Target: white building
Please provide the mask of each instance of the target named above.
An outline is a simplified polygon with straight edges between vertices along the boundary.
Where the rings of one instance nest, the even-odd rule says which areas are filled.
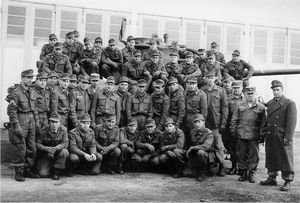
[[[242,54],[242,58],[251,63],[256,70],[281,69],[300,69],[300,0],[253,0],[249,1],[237,0],[187,0],[183,1],[175,0],[90,0],[83,1],[75,0],[62,1],[58,0],[2,0],[1,7],[1,39],[0,43],[1,51],[0,59],[1,69],[1,124],[8,119],[6,112],[7,103],[5,99],[8,87],[20,80],[20,74],[23,69],[32,68],[36,70],[35,63],[39,56],[40,50],[43,44],[47,43],[49,34],[54,33],[63,41],[66,32],[77,29],[81,34],[81,40],[86,36],[93,38],[101,34],[105,46],[110,38],[118,39],[121,20],[124,16],[128,20],[126,35],[132,35],[136,37],[149,37],[155,32],[161,37],[168,32],[170,41],[174,40],[193,48],[209,48],[209,44],[213,41],[219,42],[221,51],[225,56],[228,62],[231,58],[231,54],[234,49],[239,49]],[[285,86],[285,95],[296,102],[299,110],[300,106],[300,95],[297,89],[300,85],[300,74],[291,76],[253,77],[251,83],[258,88],[258,93],[263,96],[265,100],[272,98],[270,83],[272,79],[278,79],[283,81]],[[296,130],[300,130],[299,124]],[[298,119],[300,114],[298,110]]]

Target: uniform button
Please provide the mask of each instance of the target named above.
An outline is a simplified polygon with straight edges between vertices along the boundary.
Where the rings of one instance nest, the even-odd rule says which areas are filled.
[[[274,126],[277,126],[275,123]]]

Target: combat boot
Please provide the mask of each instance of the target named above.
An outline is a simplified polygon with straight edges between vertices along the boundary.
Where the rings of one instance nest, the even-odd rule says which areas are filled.
[[[173,175],[174,178],[178,178],[182,177],[182,173],[183,169],[184,168],[180,167],[177,172]]]
[[[276,176],[275,178],[274,178],[270,176],[264,181],[260,181],[260,185],[271,186],[277,186]]]
[[[203,168],[202,167],[199,171],[197,179],[197,181],[204,181],[205,179],[205,169]]]
[[[60,178],[59,173],[59,169],[55,169],[55,167],[52,171],[52,179],[55,180],[59,180]]]
[[[24,171],[24,167],[15,167],[15,180],[19,182],[24,182],[25,180],[23,173]]]
[[[256,176],[254,171],[249,171],[249,175],[248,180],[250,183],[255,183],[256,181]]]
[[[123,165],[121,161],[118,163],[118,165],[116,171],[116,173],[120,174],[124,174],[123,167]]]
[[[219,167],[218,176],[222,177],[226,176],[224,168],[224,165],[223,164],[219,164]]]
[[[38,179],[41,177],[37,174],[33,173],[31,169],[30,168],[26,168],[26,170],[24,172],[24,176],[29,178]]]
[[[242,181],[240,182],[247,180],[247,170],[242,170],[241,175],[238,180],[238,181]]]
[[[287,180],[285,182],[280,188],[281,191],[289,191],[291,186],[291,181]]]

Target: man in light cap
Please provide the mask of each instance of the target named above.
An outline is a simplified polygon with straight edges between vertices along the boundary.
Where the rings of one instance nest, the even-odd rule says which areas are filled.
[[[130,60],[133,56],[133,54],[135,50],[135,38],[132,36],[128,36],[127,39],[126,47],[121,50],[123,57],[123,62],[125,63],[130,61]]]
[[[121,107],[121,114],[119,126],[121,127],[126,126],[127,122],[126,110],[126,106],[130,96],[132,95],[130,94],[132,93],[128,92],[129,85],[129,81],[127,77],[126,76],[122,76],[121,78],[120,76],[118,88],[116,91],[116,94],[120,97]]]
[[[276,178],[280,170],[282,178],[285,182],[280,189],[282,191],[286,191],[290,190],[290,185],[294,178],[294,165],[293,142],[293,137],[297,121],[297,113],[296,104],[292,101],[284,96],[283,91],[283,86],[282,82],[274,79],[271,83],[271,87],[273,92],[274,98],[267,103],[267,115],[265,132],[266,134],[266,142],[265,146],[266,154],[266,168],[268,169],[268,173],[269,177],[264,181],[259,182],[262,185],[277,185]]]
[[[106,81],[104,89],[99,91],[95,94],[92,102],[91,109],[92,126],[93,126],[104,123],[107,117],[114,115],[116,116],[116,125],[119,125],[121,115],[121,104],[119,96],[115,93],[114,88],[115,81],[113,76],[109,76]]]
[[[185,101],[184,90],[178,83],[178,82],[177,78],[171,77],[169,80],[168,85],[169,83],[169,90],[170,90],[168,95],[170,99],[169,117],[171,117],[175,123],[176,128],[180,128],[186,113],[185,105]]]
[[[121,68],[123,64],[123,58],[122,53],[116,46],[116,42],[114,39],[110,39],[108,42],[108,47],[106,47],[103,51],[101,58],[102,67],[102,71],[105,73],[104,77],[113,76],[116,82],[119,80]]]
[[[74,33],[72,32],[68,32],[67,34],[66,32],[65,42],[63,43],[62,52],[64,55],[68,56],[72,67],[72,73],[76,74],[77,76],[80,72],[79,59],[81,52],[82,48],[75,44],[74,41]]]
[[[185,145],[185,136],[182,130],[178,128],[175,127],[174,122],[170,117],[167,117],[165,123],[165,129],[161,140],[159,154],[154,159],[155,162],[158,158],[159,159],[159,163],[161,167],[168,169],[171,172],[175,172],[175,173],[173,177],[177,178],[181,177],[184,164],[185,164],[185,156],[186,150],[182,149]],[[175,168],[175,169],[177,171],[171,170]]]
[[[98,73],[99,71],[98,66],[100,63],[101,57],[101,53],[99,50],[95,49],[91,39],[87,38],[84,38],[84,47],[85,47],[80,57],[80,62],[79,62],[81,69],[81,74],[88,76],[92,73]]]
[[[220,62],[220,66],[224,67],[226,63],[224,55],[220,52],[219,51],[219,46],[216,42],[212,42],[211,45],[211,50],[214,54],[216,58],[217,61]]]
[[[120,141],[121,157],[119,163],[120,172],[123,173],[123,167],[126,162],[130,165],[135,164],[134,158],[136,150],[136,143],[139,138],[140,133],[137,129],[137,122],[136,118],[133,118],[128,121],[127,126],[122,127],[120,130]]]
[[[57,36],[54,34],[50,34],[49,37],[48,44],[44,44],[41,50],[41,52],[39,58],[40,60],[37,61],[36,64],[38,71],[38,72],[42,72],[42,70],[43,62],[47,55],[53,53],[54,47],[54,45],[58,40]]]
[[[59,83],[59,85],[55,90],[51,92],[50,97],[50,109],[52,114],[58,114],[60,119],[60,123],[64,126],[68,128],[68,120],[70,108],[70,102],[71,100],[70,95],[68,91],[68,88],[70,81],[69,75],[66,73],[62,75],[61,75]]]
[[[227,65],[224,66],[224,70],[223,74],[232,76],[235,80],[243,80],[243,86],[245,87],[249,85],[249,80],[253,74],[254,70],[254,69],[251,65],[247,63],[243,60],[241,60],[240,55],[240,51],[238,50],[234,50],[234,51],[232,54],[232,60],[225,64]]]
[[[154,80],[153,86],[155,90],[153,94],[151,96],[153,107],[153,119],[155,120],[157,127],[159,130],[163,130],[164,125],[166,117],[170,116],[169,115],[170,101],[169,97],[165,94],[165,84],[163,80],[159,79],[158,78],[155,82]]]
[[[80,123],[77,127],[70,131],[69,136],[69,142],[70,162],[69,169],[68,167],[69,176],[73,176],[73,169],[78,168],[78,172],[83,175],[87,175],[88,174],[92,175],[96,175],[100,174],[100,169],[101,163],[103,156],[97,152],[96,146],[95,135],[94,130],[90,129],[91,121],[90,117],[87,113],[79,118]]]
[[[35,138],[36,133],[34,116],[35,106],[35,100],[36,96],[30,87],[33,79],[33,69],[30,69],[22,71],[21,76],[21,83],[10,90],[8,95],[6,99],[9,103],[7,108],[7,112],[11,125],[9,132],[9,141],[13,146],[15,151],[14,154],[13,165],[15,168],[15,180],[20,182],[24,182],[25,180],[24,176],[35,178],[39,178],[39,176],[33,173],[35,159],[36,157],[36,147]]]
[[[215,72],[216,78],[215,83],[220,86],[222,85],[221,79],[222,79],[221,71],[220,62],[216,60],[216,57],[214,53],[210,51],[208,52],[207,53],[207,62],[203,64],[202,65],[200,68],[202,72],[203,77],[206,77],[207,73],[213,71]],[[205,83],[205,78],[204,80],[204,85]]]
[[[236,148],[237,138],[233,136],[232,135],[230,129],[231,121],[235,108],[237,108],[241,102],[245,102],[245,97],[242,91],[243,89],[243,81],[239,80],[237,80],[232,83],[232,94],[229,95],[227,99],[228,103],[228,116],[227,121],[226,128],[225,132],[222,133],[222,139],[225,147],[228,153],[230,154],[231,168],[228,172],[229,175],[237,174],[238,173],[237,162],[238,158],[236,154]]]
[[[100,82],[99,84],[100,79],[100,75],[96,73],[92,73],[90,76],[90,81],[91,85],[89,87],[88,85],[87,91],[89,95],[91,101],[93,101],[93,98],[96,93],[96,92],[100,91]]]
[[[196,114],[195,116],[194,114],[193,120],[194,128],[191,130],[190,135],[191,144],[186,153],[187,159],[188,157],[187,164],[187,168],[183,171],[183,175],[186,176],[190,176],[196,175],[198,181],[203,181],[205,178],[205,173],[207,168],[209,168],[209,153],[210,153],[214,138],[212,131],[205,127],[205,121],[204,117],[200,114]]]
[[[207,96],[208,112],[206,120],[206,127],[213,131],[214,135],[214,148],[216,156],[216,160],[219,164],[219,169],[218,176],[225,176],[224,165],[223,167],[225,147],[223,143],[221,134],[226,130],[226,126],[228,115],[228,109],[227,98],[224,89],[215,84],[216,76],[215,72],[213,70],[206,73],[205,80],[206,85],[201,88]]]
[[[35,92],[36,98],[35,102],[36,102],[35,106],[35,110],[34,115],[35,113],[36,130],[37,130],[41,129],[49,124],[48,120],[48,116],[50,112],[50,93],[46,90],[47,78],[47,73],[43,72],[42,72],[38,74],[37,73],[36,80],[33,90]]]
[[[182,69],[181,75],[180,75],[179,79],[180,79],[179,83],[183,86],[185,85],[186,81],[189,76],[193,76],[197,77],[198,83],[200,82],[201,78],[201,73],[200,69],[197,64],[193,62],[194,60],[194,55],[193,53],[189,51],[185,57],[185,62],[181,63]]]
[[[55,71],[56,73],[61,74],[65,73],[72,74],[72,69],[68,56],[62,54],[62,50],[63,44],[59,42],[56,42],[54,45],[54,52],[46,56],[43,63],[42,70],[43,72],[50,73],[51,71]]]
[[[170,54],[170,63],[169,61],[166,65],[165,63],[165,68],[168,74],[168,78],[172,77],[176,77],[177,79],[179,78],[181,73],[182,73],[182,67],[179,63],[178,65],[178,57],[179,57],[177,52],[173,52],[171,53]]]
[[[147,81],[148,85],[150,84],[152,77],[149,72],[144,66],[144,62],[141,59],[141,52],[140,50],[136,50],[135,52],[134,50],[133,56],[129,61],[122,66],[122,76],[127,76],[131,82],[132,80],[137,81],[140,79],[144,79]]]
[[[153,112],[151,96],[147,93],[146,92],[147,83],[145,79],[141,79],[138,81],[138,85],[137,92],[132,95],[129,99],[126,107],[126,111],[127,119],[129,120],[133,117],[135,117],[138,121],[138,130],[140,131],[145,129],[144,123],[147,118],[151,118],[153,116]]]
[[[37,148],[37,169],[41,177],[46,177],[51,174],[53,180],[57,180],[60,178],[60,174],[63,169],[65,169],[65,165],[67,160],[69,156],[69,153],[67,149],[69,143],[68,136],[68,132],[66,128],[60,124],[58,115],[53,114],[49,119],[50,123],[51,124],[46,126],[37,132],[36,144]]]
[[[119,146],[120,141],[120,137],[119,133],[120,130],[116,124],[116,117],[115,115],[111,115],[106,118],[106,120],[104,124],[97,125],[94,130],[95,132],[96,143],[97,151],[102,155],[103,159],[103,164],[106,168],[108,173],[114,176],[115,172],[119,173],[124,173],[121,169],[119,164],[121,153]]]
[[[85,114],[89,114],[90,113],[91,101],[89,96],[87,92],[87,90],[89,79],[87,76],[79,75],[78,80],[78,86],[74,91],[70,93],[70,115],[69,117],[71,121],[72,125],[71,124],[71,129],[78,126],[80,117]]]
[[[231,121],[231,130],[232,136],[237,138],[236,151],[238,158],[238,167],[241,171],[241,175],[238,181],[243,181],[247,180],[252,183],[255,183],[255,175],[259,161],[259,142],[262,138],[262,132],[265,125],[266,116],[265,111],[265,106],[259,102],[256,98],[256,87],[246,87],[245,92],[246,100],[240,103],[234,111]]]

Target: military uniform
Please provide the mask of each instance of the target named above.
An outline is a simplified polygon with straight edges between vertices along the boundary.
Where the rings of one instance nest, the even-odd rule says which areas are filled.
[[[68,57],[71,64],[73,74],[78,74],[79,72],[78,67],[75,67],[75,63],[77,63],[80,57],[81,52],[80,49],[82,49],[78,46],[75,46],[75,44],[67,44],[66,41],[63,45],[62,51],[63,55],[69,56]]]
[[[72,68],[69,59],[66,55],[63,54],[59,55],[53,53],[48,55],[47,55],[45,59],[43,64],[42,71],[49,73],[52,71],[54,71],[58,73],[58,74],[69,73],[67,74],[72,74]]]
[[[47,55],[53,53],[54,46],[51,46],[50,44],[46,44],[42,46],[41,52],[39,58],[40,60],[37,61],[36,64],[38,71],[38,72],[42,72],[43,61],[44,61]],[[49,40],[56,39],[57,41],[57,38],[55,34],[50,34],[49,36]]]
[[[144,62],[142,61],[138,62],[133,59],[131,59],[131,60],[123,65],[122,70],[122,76],[127,76],[130,80],[134,80],[137,81],[140,79],[144,79],[149,83],[152,77],[151,78],[150,74],[144,66]]]
[[[85,49],[82,51],[80,59],[81,73],[84,75],[89,75],[92,73],[99,73],[98,66],[100,63],[101,57],[101,53],[98,49],[94,48],[90,49],[92,50]],[[86,38],[85,37],[84,42],[85,44],[90,43],[92,43],[90,39]]]
[[[150,74],[153,78],[153,80],[160,79],[161,79],[165,80],[168,76],[168,74],[165,68],[164,64],[159,61],[156,63],[155,63],[151,60],[147,60],[146,62],[145,60],[144,66],[146,69]],[[151,56],[151,57],[158,56],[159,56],[159,53],[157,52],[153,52]]]
[[[216,81],[215,83],[220,86],[222,84],[221,80],[222,78],[220,66],[220,62],[216,60],[214,64],[209,64],[208,62],[204,64],[202,64],[202,66],[200,68],[202,72],[203,77],[205,77],[209,72],[214,71],[216,75]]]
[[[131,57],[132,57],[135,50],[135,48],[131,48],[127,46],[121,50],[123,57],[123,62],[125,63],[130,61]]]
[[[91,84],[87,89],[87,92],[89,96],[91,101],[93,101],[93,98],[96,93],[101,90],[100,86],[98,85],[95,87],[94,88]],[[99,81],[100,79],[100,75],[95,73],[93,73],[92,75],[91,73],[90,80],[91,81],[97,81],[95,80]]]
[[[47,176],[51,173],[59,174],[59,170],[65,169],[65,165],[67,160],[69,156],[69,153],[67,149],[69,144],[68,135],[67,129],[63,126],[59,125],[57,132],[53,132],[50,127],[50,125],[43,127],[43,129],[37,133],[37,137],[36,142],[38,152],[37,157],[37,167],[38,171],[41,176]],[[50,147],[56,148],[53,154],[49,153],[48,148]],[[59,121],[58,117],[56,121]]]
[[[165,68],[168,74],[168,78],[172,77],[176,77],[176,78],[180,77],[180,75],[182,72],[182,66],[180,64],[176,63],[174,63],[168,62],[165,66]]]
[[[121,127],[126,125],[127,124],[126,107],[128,101],[131,95],[132,94],[127,91],[122,91],[119,87],[117,91],[116,89],[116,94],[119,96],[121,104],[121,114],[119,126]],[[123,82],[124,82],[128,83],[128,78],[126,77],[121,77],[119,81],[119,84]]]
[[[50,95],[52,91],[53,91],[58,87],[57,84],[49,84],[48,80],[45,88],[46,90],[49,94]],[[51,71],[51,72],[47,74],[47,79],[54,77],[58,78],[58,76],[56,72],[55,71]]]
[[[181,74],[179,78],[180,78],[180,83],[183,87],[186,81],[189,76],[195,76],[197,78],[198,84],[201,80],[201,73],[200,69],[197,64],[194,63],[188,64],[186,62],[179,64],[182,66],[182,70]]]

